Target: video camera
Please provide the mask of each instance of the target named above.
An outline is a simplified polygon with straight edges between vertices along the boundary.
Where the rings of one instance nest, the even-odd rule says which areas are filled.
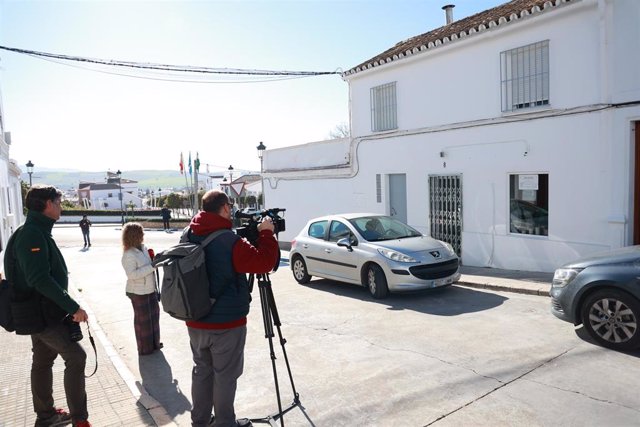
[[[257,227],[261,220],[266,217],[270,217],[274,226],[274,233],[277,237],[278,232],[285,231],[285,219],[277,214],[286,210],[283,208],[272,208],[260,212],[248,213],[244,213],[240,211],[236,211],[235,218],[242,220],[243,226],[235,228],[235,231],[237,235],[246,239],[253,245],[256,247],[259,235]],[[272,271],[277,271],[280,263],[280,253],[278,250],[278,256]]]
[[[278,215],[278,214],[287,210],[283,208],[274,208],[252,213],[244,213],[240,211],[236,211],[235,216],[236,219],[244,220],[242,226],[235,229],[237,235],[247,239],[251,244],[255,245],[257,242],[259,234],[257,228],[258,225],[263,218],[270,217],[274,225],[274,234],[277,234],[282,231],[285,231],[285,219]]]

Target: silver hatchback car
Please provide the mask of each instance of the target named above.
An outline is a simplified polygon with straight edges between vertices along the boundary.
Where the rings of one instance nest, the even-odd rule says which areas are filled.
[[[391,217],[377,214],[359,214],[354,213],[328,216],[312,219],[293,240],[290,255],[291,266],[294,277],[298,283],[306,283],[314,276],[362,285],[368,288],[374,298],[385,298],[389,292],[418,290],[446,286],[460,280],[459,260],[451,245],[424,235],[407,225]]]

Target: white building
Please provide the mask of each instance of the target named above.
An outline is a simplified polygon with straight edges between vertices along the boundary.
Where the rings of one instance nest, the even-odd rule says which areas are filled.
[[[15,229],[23,223],[24,219],[21,190],[21,181],[20,179],[21,171],[16,162],[10,158],[11,135],[5,128],[4,113],[0,95],[0,211],[1,215],[0,230],[0,254],[5,248],[9,238]]]
[[[465,265],[550,272],[561,264],[585,254],[640,243],[640,57],[640,0],[515,0],[402,42],[342,74],[349,87],[351,139],[327,141],[264,152],[266,202],[271,206],[287,207],[287,231],[280,235],[280,241],[290,241],[310,217],[339,212],[370,211],[394,215],[420,230],[455,245]]]
[[[106,183],[94,183],[88,182],[79,184],[78,191],[78,197],[79,201],[85,208],[99,210],[115,210],[126,209],[133,205],[137,209],[143,208],[144,202],[142,198],[138,196],[138,182],[133,180],[119,178],[115,173],[107,172]],[[122,197],[122,207],[120,201],[120,197]]]
[[[16,162],[9,157],[11,140],[9,132],[4,132],[1,106],[0,109],[0,207],[2,219],[0,225],[0,253],[4,250],[7,244],[9,238],[15,229],[23,223],[24,219],[21,190],[21,181],[20,179],[21,171]]]

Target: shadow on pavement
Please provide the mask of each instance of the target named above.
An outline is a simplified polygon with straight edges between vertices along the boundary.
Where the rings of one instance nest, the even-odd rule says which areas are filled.
[[[444,316],[454,316],[466,313],[476,312],[490,309],[500,305],[509,298],[489,292],[454,286],[420,291],[401,293],[392,293],[385,299],[377,300],[373,299],[364,287],[356,285],[343,283],[325,279],[312,279],[307,285],[301,285],[315,290],[326,292],[345,297],[375,302],[383,305],[387,305],[389,310],[411,310],[423,313]]]
[[[172,418],[191,409],[191,404],[189,400],[183,393],[179,386],[178,381],[173,376],[171,368],[162,351],[156,351],[153,354],[139,358],[139,369],[142,380],[142,384],[149,394],[161,404]]]
[[[580,325],[575,331],[576,335],[582,340],[588,343],[606,350],[612,351],[628,355],[633,357],[640,358],[640,349],[629,351],[619,351],[608,349],[599,345],[589,334],[584,326]]]

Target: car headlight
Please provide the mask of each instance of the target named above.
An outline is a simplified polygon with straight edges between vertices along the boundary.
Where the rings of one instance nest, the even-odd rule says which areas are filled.
[[[562,268],[555,271],[552,283],[552,287],[563,287],[565,286],[575,279],[575,278],[583,269],[564,269]]]
[[[412,257],[402,253],[393,250],[380,248],[378,252],[385,257],[393,261],[399,262],[410,263],[414,263],[419,262]]]

